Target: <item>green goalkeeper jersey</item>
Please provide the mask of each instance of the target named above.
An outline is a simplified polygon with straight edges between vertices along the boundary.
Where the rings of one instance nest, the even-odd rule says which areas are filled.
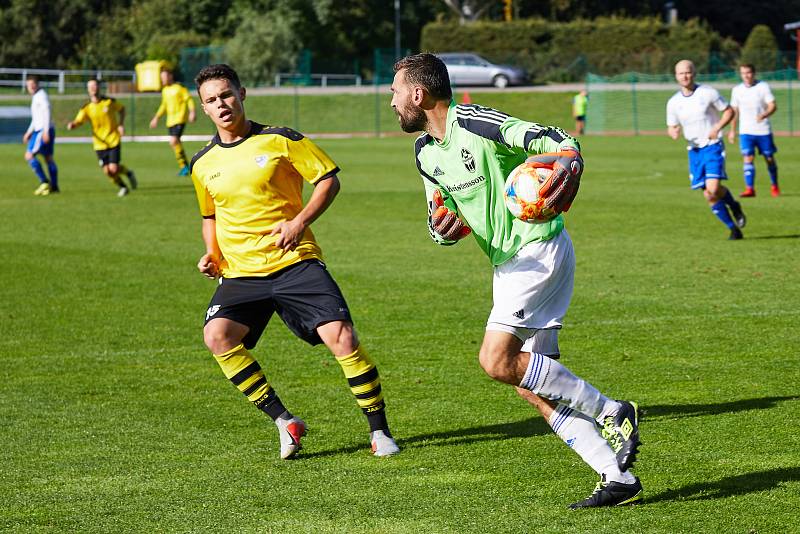
[[[504,199],[505,180],[514,168],[525,161],[529,155],[556,151],[566,148],[580,149],[578,142],[561,129],[521,120],[496,110],[475,105],[457,105],[451,101],[447,117],[446,133],[440,143],[425,132],[417,138],[415,145],[417,167],[423,179],[428,201],[428,225],[431,236],[438,244],[451,245],[456,241],[446,241],[433,230],[430,216],[433,210],[433,194],[438,188],[448,207],[456,210],[461,218],[470,228],[478,244],[494,265],[500,265],[515,255],[520,248],[530,242],[548,240],[560,233],[565,224],[561,215],[546,223],[527,223],[515,218],[506,207]]]

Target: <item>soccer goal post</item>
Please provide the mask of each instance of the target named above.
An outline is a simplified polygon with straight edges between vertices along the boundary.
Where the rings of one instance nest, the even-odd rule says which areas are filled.
[[[659,75],[631,72],[608,77],[589,73],[586,80],[589,99],[586,121],[586,133],[591,134],[614,135],[643,135],[664,134],[666,130],[666,102],[679,88],[672,75]],[[792,93],[798,86],[798,72],[792,68],[778,71],[758,73],[757,78],[768,82],[775,97],[778,109],[770,119],[773,130],[777,135],[793,135],[800,126],[800,104]],[[697,83],[712,85],[726,101],[730,101],[731,89],[740,82],[737,72],[732,71],[727,73],[711,75],[697,75]]]

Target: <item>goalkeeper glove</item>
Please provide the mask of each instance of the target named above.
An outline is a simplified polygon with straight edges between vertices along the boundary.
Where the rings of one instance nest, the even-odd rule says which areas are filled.
[[[445,205],[441,192],[437,189],[434,193],[431,205],[430,224],[431,229],[445,240],[450,241],[456,241],[468,236],[472,230],[461,221],[456,212]]]
[[[526,162],[532,163],[537,167],[553,169],[550,175],[539,188],[539,197],[545,200],[544,206],[553,210],[557,213],[565,212],[569,210],[574,199],[577,194],[584,165],[583,159],[577,150],[567,148],[558,152],[544,153],[529,157]]]

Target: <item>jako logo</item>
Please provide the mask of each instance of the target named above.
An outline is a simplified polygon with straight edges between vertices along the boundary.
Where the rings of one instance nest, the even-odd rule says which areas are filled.
[[[220,307],[220,305],[213,305],[207,309],[206,318],[206,320],[213,316],[219,311]]]
[[[264,155],[260,155],[255,157],[255,161],[260,168],[264,168],[268,160],[268,157]]]

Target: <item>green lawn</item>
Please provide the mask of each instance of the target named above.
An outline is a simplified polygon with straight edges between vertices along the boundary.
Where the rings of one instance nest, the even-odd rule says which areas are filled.
[[[645,484],[646,502],[640,507],[569,512],[566,506],[592,492],[596,476],[509,387],[490,381],[479,368],[476,355],[491,302],[491,269],[473,242],[438,248],[427,235],[422,187],[413,162],[413,137],[320,141],[342,168],[340,197],[314,227],[331,270],[348,298],[362,341],[380,365],[393,431],[404,452],[382,460],[369,455],[367,427],[336,364],[322,347],[308,348],[274,318],[254,352],[285,403],[310,425],[298,460],[279,461],[277,430],[230,385],[202,344],[202,318],[215,285],[195,272],[203,248],[193,187],[179,176],[167,144],[125,144],[123,160],[138,173],[141,188],[122,200],[101,174],[89,145],[58,145],[62,194],[34,198],[35,179],[22,158],[23,145],[0,145],[4,169],[0,177],[0,238],[4,252],[0,317],[0,530],[15,532],[609,532],[786,532],[795,529],[800,490],[798,350],[800,343],[800,139],[777,139],[785,195],[769,198],[763,161],[758,165],[759,196],[744,205],[749,218],[744,241],[731,242],[698,193],[688,189],[684,148],[664,137],[583,139],[587,168],[579,196],[566,220],[578,257],[575,296],[561,336],[562,362],[612,396],[639,401],[646,413],[641,425],[643,448],[635,472]],[[728,166],[735,192],[741,188],[740,164],[732,158]]]
[[[275,95],[251,95],[246,98],[246,107],[250,116],[275,124],[286,125],[305,132],[326,133],[396,134],[398,130],[396,117],[390,106],[391,94],[385,85],[374,92],[362,94],[345,94],[311,95],[297,94]],[[563,124],[571,127],[571,95],[564,93],[523,93],[510,90],[506,92],[481,93],[470,92],[469,96],[473,101],[499,109],[513,115],[548,124]],[[119,95],[119,99],[126,108],[126,134],[131,135],[167,135],[163,117],[156,129],[149,129],[149,123],[160,103],[160,94]],[[66,130],[66,123],[73,119],[86,99],[74,96],[51,95],[52,110],[57,136],[91,136],[88,124],[71,131]],[[207,134],[214,129],[198,107],[198,122],[187,124],[185,134]],[[0,106],[30,106],[30,97],[0,101]],[[460,102],[465,95],[458,89],[454,97]],[[198,100],[193,91],[196,105]]]

